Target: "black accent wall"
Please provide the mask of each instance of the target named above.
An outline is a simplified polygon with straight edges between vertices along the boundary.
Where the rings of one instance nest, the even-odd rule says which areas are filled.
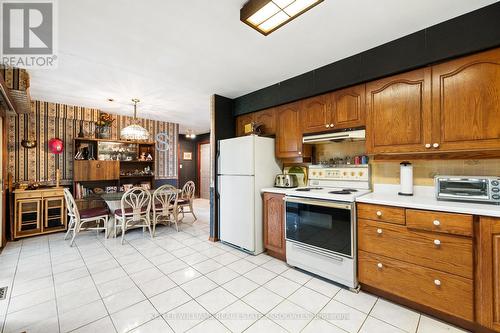
[[[453,58],[499,46],[500,42],[500,1],[493,4],[417,32],[366,51],[270,86],[239,97],[234,100],[234,115],[239,115],[291,102],[353,85],[421,67]]]
[[[199,192],[200,180],[199,180],[197,167],[198,163],[198,143],[206,141],[209,142],[210,138],[210,133],[198,135],[195,139],[186,138],[184,134],[179,134],[179,159],[178,163],[182,164],[182,168],[179,168],[178,181],[179,187],[182,187],[186,182],[191,180],[195,182],[196,188],[196,196],[200,197],[199,196]],[[183,152],[192,152],[192,160],[183,160]]]

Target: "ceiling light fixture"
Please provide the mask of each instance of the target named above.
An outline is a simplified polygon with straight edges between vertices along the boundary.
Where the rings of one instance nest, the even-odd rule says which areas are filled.
[[[240,11],[240,20],[254,29],[266,36],[272,32],[325,0],[249,0]]]
[[[141,101],[138,99],[131,99],[134,104],[134,118],[132,124],[122,129],[120,133],[121,138],[125,140],[133,140],[144,141],[149,140],[150,135],[148,131],[143,127],[138,124],[137,117],[137,104]]]
[[[193,130],[188,129],[187,131],[186,129],[186,132],[185,137],[191,139],[195,139],[196,137],[196,135]]]

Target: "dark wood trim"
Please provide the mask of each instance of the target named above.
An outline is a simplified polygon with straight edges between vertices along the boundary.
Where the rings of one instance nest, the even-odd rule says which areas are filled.
[[[431,308],[423,305],[392,294],[374,287],[365,284],[361,284],[361,290],[389,300],[401,305],[411,308],[415,310],[423,313],[440,319],[452,324],[463,328],[470,331],[477,333],[496,333],[489,329],[479,325],[441,312]]]
[[[217,242],[220,240],[216,237],[209,237],[209,241],[213,242]]]
[[[9,220],[7,213],[9,210],[7,206],[7,197],[10,193],[9,189],[8,180],[8,148],[7,144],[8,132],[7,130],[8,126],[7,121],[7,117],[2,116],[2,134],[3,138],[2,143],[2,156],[1,154],[2,162],[2,175],[3,183],[1,184],[3,192],[2,199],[1,197],[2,203],[2,229],[1,227],[2,232],[0,236],[1,237],[0,248],[1,248],[5,245],[7,241],[6,232],[7,221]]]

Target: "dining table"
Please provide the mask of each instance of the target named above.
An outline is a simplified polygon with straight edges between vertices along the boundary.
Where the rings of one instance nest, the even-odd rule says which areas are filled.
[[[114,236],[114,232],[115,220],[114,213],[116,210],[121,208],[121,200],[125,192],[113,192],[109,193],[104,193],[100,195],[105,202],[109,209],[110,213],[110,217],[106,226],[108,238],[113,234]],[[153,196],[155,189],[151,189],[147,191]],[[183,191],[180,189],[174,189],[178,194]],[[165,192],[171,192],[174,190],[170,189]],[[129,207],[124,207],[127,208]]]

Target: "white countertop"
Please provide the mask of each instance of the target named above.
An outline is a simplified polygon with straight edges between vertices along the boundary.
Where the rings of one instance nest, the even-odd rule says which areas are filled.
[[[341,190],[341,187],[336,188],[334,187],[321,187],[320,185],[321,189],[314,189],[310,191],[296,191],[301,187],[293,188],[265,188],[260,191],[262,192],[266,192],[282,194],[284,195],[298,197],[314,199],[328,200],[346,202],[354,202],[356,197],[366,194],[370,190],[359,189],[355,192],[348,194],[333,194],[329,192],[336,190]]]
[[[356,198],[356,202],[411,208],[429,210],[478,215],[496,217],[500,217],[500,205],[489,204],[469,203],[446,201],[438,201],[435,197],[434,187],[428,186],[414,186],[414,196],[402,196],[398,195],[399,185],[375,185],[374,191],[360,197]]]

